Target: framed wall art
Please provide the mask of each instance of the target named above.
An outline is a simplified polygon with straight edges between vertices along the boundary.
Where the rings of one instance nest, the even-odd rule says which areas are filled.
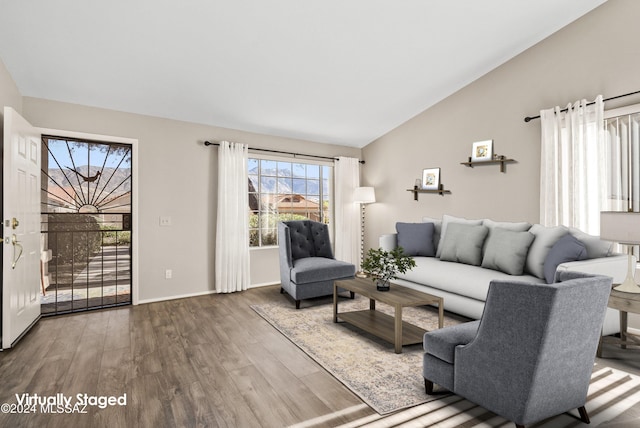
[[[422,189],[429,190],[438,190],[440,186],[440,168],[430,168],[423,170],[422,183]]]
[[[483,161],[487,161],[492,160],[493,154],[493,140],[484,140],[486,141],[481,141],[473,143],[473,146],[471,160],[472,162]]]

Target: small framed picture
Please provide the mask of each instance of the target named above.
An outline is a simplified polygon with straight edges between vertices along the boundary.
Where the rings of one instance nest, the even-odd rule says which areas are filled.
[[[440,185],[440,168],[432,168],[428,169],[424,169],[422,179],[422,189],[429,190],[438,190]]]
[[[473,143],[473,148],[472,152],[471,161],[487,161],[492,160],[493,154],[493,140],[484,140],[486,141],[481,141]]]

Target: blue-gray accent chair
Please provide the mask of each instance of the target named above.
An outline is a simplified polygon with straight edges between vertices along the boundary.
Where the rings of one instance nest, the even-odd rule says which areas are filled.
[[[435,384],[514,422],[519,428],[577,408],[583,422],[589,423],[585,403],[602,326],[612,284],[612,278],[562,270],[552,284],[535,284],[513,281],[491,281],[483,314],[480,320],[428,332],[424,336],[423,374],[427,394],[432,394]]]
[[[333,294],[333,282],[337,280],[353,278],[355,274],[355,265],[334,259],[327,225],[322,223],[308,220],[282,222],[278,222],[279,255],[280,261],[281,293],[286,291],[295,301],[296,309],[299,309],[301,300]]]

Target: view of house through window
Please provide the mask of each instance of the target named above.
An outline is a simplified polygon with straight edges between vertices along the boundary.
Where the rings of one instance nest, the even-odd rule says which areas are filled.
[[[249,217],[249,225],[250,247],[277,245],[277,225],[278,221],[310,219],[328,224],[330,220],[330,180],[332,180],[333,167],[328,164],[302,162],[298,160],[294,161],[275,160],[271,158],[249,158],[248,162]]]

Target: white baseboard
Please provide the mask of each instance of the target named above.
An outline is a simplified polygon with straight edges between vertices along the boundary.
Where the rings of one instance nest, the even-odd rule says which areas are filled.
[[[627,329],[627,333],[628,332],[635,335],[640,335],[640,329],[632,328],[628,327]]]
[[[209,290],[207,291],[194,293],[156,298],[140,300],[139,299],[138,304],[142,304],[173,300],[178,299],[193,297],[212,294],[217,294],[216,290]],[[255,288],[276,285],[281,282],[277,281],[275,282],[269,282],[257,284],[253,284],[249,285],[248,289]]]
[[[156,298],[140,300],[137,302],[140,304],[152,303],[157,302],[172,300],[186,298],[199,296],[212,294],[216,294],[216,290],[209,290],[207,291],[188,294],[178,295]]]
[[[249,288],[255,288],[269,286],[276,285],[280,284],[280,281],[276,281],[274,282],[268,282],[256,284],[253,284],[249,285]]]

